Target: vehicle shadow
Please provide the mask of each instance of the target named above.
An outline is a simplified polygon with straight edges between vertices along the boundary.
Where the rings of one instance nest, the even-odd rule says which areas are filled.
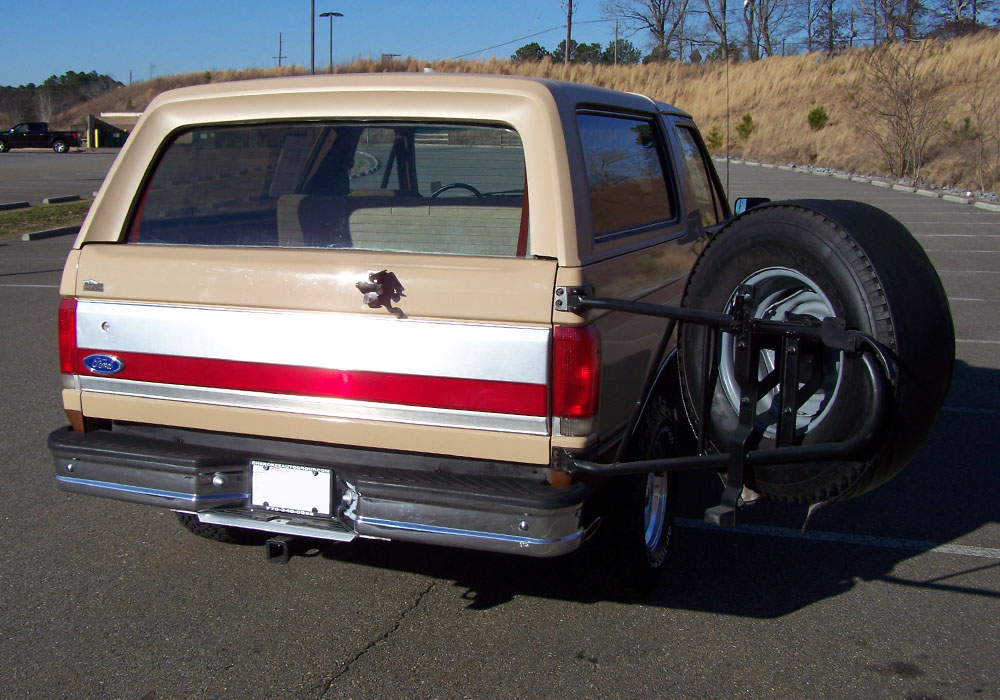
[[[740,512],[739,519],[743,524],[783,528],[784,537],[761,536],[758,532],[695,527],[706,507],[717,504],[721,487],[715,474],[688,474],[677,487],[682,501],[668,568],[644,604],[758,618],[775,618],[852,589],[858,582],[878,580],[894,584],[1000,598],[1000,592],[963,587],[954,577],[978,569],[1000,566],[1000,561],[952,555],[950,575],[930,582],[906,580],[892,573],[899,563],[920,553],[919,543],[945,544],[997,520],[1000,485],[990,465],[1000,446],[1000,434],[996,430],[996,411],[1000,406],[1000,371],[970,366],[958,361],[949,399],[922,451],[902,475],[870,493],[820,511],[810,520],[809,530],[879,538],[867,544],[813,540],[793,534],[804,524],[805,506],[765,502]],[[451,582],[468,601],[467,610],[481,610],[504,604],[517,596],[533,596],[588,603],[599,601],[577,575],[567,558],[544,560],[401,543],[367,542],[348,546],[324,546],[320,551],[324,557],[365,565],[406,571]],[[899,546],[902,539],[915,546]]]

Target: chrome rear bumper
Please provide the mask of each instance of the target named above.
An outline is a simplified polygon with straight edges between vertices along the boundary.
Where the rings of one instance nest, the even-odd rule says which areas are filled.
[[[406,455],[384,454],[386,469],[371,466],[372,452],[357,453],[340,447],[326,452],[314,447],[287,460],[334,471],[332,502],[339,505],[330,516],[312,516],[253,508],[250,461],[262,455],[275,459],[275,449],[289,450],[289,443],[233,439],[223,445],[201,445],[106,431],[78,434],[58,429],[48,438],[60,489],[167,508],[196,515],[205,524],[243,528],[283,535],[348,542],[358,537],[407,541],[541,557],[557,556],[573,551],[582,543],[581,508],[588,491],[581,483],[562,490],[541,483],[537,468],[506,469],[494,463],[482,463],[480,475],[473,461],[426,455],[411,461]],[[368,460],[367,464],[351,463],[351,456]],[[533,477],[512,476],[520,471]]]

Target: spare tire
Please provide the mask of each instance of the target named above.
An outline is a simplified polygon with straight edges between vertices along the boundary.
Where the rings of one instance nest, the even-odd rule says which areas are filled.
[[[757,466],[746,475],[746,484],[764,497],[791,502],[812,503],[862,494],[892,477],[908,463],[925,440],[948,391],[954,362],[954,328],[945,292],[926,253],[901,223],[881,210],[856,201],[792,200],[762,205],[731,221],[710,239],[688,278],[682,306],[709,311],[730,311],[738,285],[753,285],[757,317],[783,321],[797,315],[820,319],[833,315],[846,321],[847,328],[868,334],[888,348],[898,370],[887,421],[868,457],[852,461],[829,461]],[[837,442],[850,438],[860,428],[871,404],[872,388],[862,359],[807,342],[801,347],[799,383],[805,402],[797,412],[795,443],[804,445]],[[724,449],[738,421],[739,390],[733,371],[733,337],[724,333],[716,350],[719,366],[714,386],[704,386],[703,353],[711,331],[700,325],[683,324],[678,336],[679,364],[685,405],[690,420],[697,430],[703,397],[709,394],[710,410],[705,432],[713,446]],[[761,449],[774,445],[777,405],[775,390],[761,393],[757,422]],[[759,378],[772,369],[775,353],[764,350],[759,357]]]

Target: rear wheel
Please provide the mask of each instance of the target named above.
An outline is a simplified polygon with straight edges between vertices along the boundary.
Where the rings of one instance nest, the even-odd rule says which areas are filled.
[[[52,149],[57,153],[64,153],[68,151],[68,147],[65,141],[61,140],[55,140],[52,144]]]
[[[585,521],[592,526],[592,532],[577,555],[579,566],[578,576],[587,590],[601,597],[627,601],[642,599],[651,593],[660,574],[665,567],[671,538],[676,501],[674,476],[668,473],[616,477],[605,484],[588,505]],[[654,398],[647,412],[636,443],[641,448],[631,459],[652,459],[672,455],[674,446],[673,421],[667,401],[659,396]]]
[[[927,255],[900,223],[880,210],[857,202],[810,200],[756,208],[729,224],[710,241],[690,276],[683,305],[710,311],[731,310],[738,285],[753,285],[757,317],[777,320],[843,318],[848,327],[872,336],[891,350],[898,370],[888,422],[871,454],[865,459],[759,466],[747,478],[748,485],[764,496],[780,500],[809,503],[863,493],[888,479],[904,467],[925,439],[948,390],[954,358],[954,332],[945,293]],[[798,386],[803,403],[796,412],[796,444],[830,443],[848,439],[861,427],[873,396],[862,360],[814,343],[803,342],[800,352]],[[738,421],[739,390],[734,369],[734,338],[724,333],[718,348],[719,377],[713,386],[703,386],[702,359],[709,332],[702,326],[683,325],[678,346],[685,401],[692,422],[698,423],[703,397],[711,402],[706,433],[716,447],[724,448]],[[776,390],[763,391],[757,407],[757,428],[763,436],[761,447],[773,446],[779,398]],[[775,366],[774,351],[764,350],[758,358],[758,379],[763,379]]]
[[[214,525],[203,523],[198,519],[197,515],[177,512],[176,515],[181,525],[190,532],[204,538],[231,544],[262,544],[269,536],[263,532],[232,527]]]

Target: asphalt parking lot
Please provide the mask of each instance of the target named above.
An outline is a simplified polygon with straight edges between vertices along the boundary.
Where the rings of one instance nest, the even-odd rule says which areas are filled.
[[[120,149],[101,149],[97,151],[74,150],[63,154],[57,154],[48,150],[28,149],[10,151],[0,155],[0,203],[27,201],[31,204],[40,204],[45,198],[76,195],[83,199],[90,199],[100,186]]]
[[[951,393],[924,450],[903,474],[875,492],[817,513],[805,538],[799,535],[804,509],[765,502],[744,512],[736,531],[709,529],[700,520],[704,508],[717,502],[719,488],[709,475],[690,476],[682,484],[682,512],[669,569],[653,596],[641,606],[587,599],[575,593],[562,563],[381,542],[304,549],[285,567],[266,563],[259,548],[225,545],[190,536],[165,512],[56,490],[45,437],[65,420],[59,402],[55,336],[59,277],[71,237],[28,242],[0,240],[0,325],[3,446],[0,456],[0,689],[11,698],[577,698],[1000,698],[1000,481],[997,464],[1000,436],[1000,214],[862,184],[771,169],[732,166],[732,194],[860,199],[885,209],[908,225],[938,267],[956,322],[957,360]]]

